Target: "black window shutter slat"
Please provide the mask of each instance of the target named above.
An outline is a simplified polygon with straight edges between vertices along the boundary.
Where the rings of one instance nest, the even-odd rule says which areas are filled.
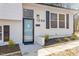
[[[49,11],[46,11],[46,29],[49,29]]]

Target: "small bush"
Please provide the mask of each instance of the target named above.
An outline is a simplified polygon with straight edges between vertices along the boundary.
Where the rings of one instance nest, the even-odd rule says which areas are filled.
[[[72,40],[76,40],[77,38],[78,37],[74,34],[72,34],[71,39]]]
[[[45,35],[44,37],[46,41],[49,40],[49,35]]]
[[[64,40],[66,42],[67,42],[71,39],[66,37],[65,37]]]
[[[57,44],[58,43],[61,43],[63,41],[60,39],[56,39]]]
[[[16,45],[15,44],[13,40],[9,40],[8,42],[8,46],[11,48],[12,48]]]

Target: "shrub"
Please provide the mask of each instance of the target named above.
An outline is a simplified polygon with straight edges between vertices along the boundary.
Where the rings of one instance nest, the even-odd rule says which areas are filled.
[[[46,41],[49,39],[49,35],[45,35],[44,37]]]
[[[12,48],[16,45],[15,44],[13,40],[9,40],[8,42],[8,46],[11,48]]]
[[[70,40],[70,38],[65,37],[64,40],[66,42]]]
[[[56,39],[57,44],[58,43],[62,42],[62,40],[60,39]]]
[[[76,40],[77,38],[77,37],[74,32],[71,37],[71,40]]]

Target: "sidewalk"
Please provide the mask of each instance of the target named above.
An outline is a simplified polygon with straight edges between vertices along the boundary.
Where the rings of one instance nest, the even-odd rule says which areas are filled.
[[[67,49],[71,49],[75,47],[79,46],[79,40],[73,40],[75,41],[66,42],[66,44],[64,43],[60,44],[56,46],[52,46],[47,48],[45,48],[38,50],[38,55],[41,56],[49,55],[49,54],[58,52],[63,51],[65,51]]]

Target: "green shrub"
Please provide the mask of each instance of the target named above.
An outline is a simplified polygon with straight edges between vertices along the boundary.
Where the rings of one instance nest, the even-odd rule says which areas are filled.
[[[64,41],[66,42],[70,40],[70,38],[64,37]]]
[[[73,33],[71,37],[71,40],[76,40],[77,38],[77,36]]]
[[[49,40],[49,35],[45,35],[44,37],[46,41]]]
[[[58,43],[61,43],[63,41],[60,39],[56,39],[57,44]]]
[[[9,40],[8,42],[8,46],[11,48],[15,47],[15,44],[13,40]]]

